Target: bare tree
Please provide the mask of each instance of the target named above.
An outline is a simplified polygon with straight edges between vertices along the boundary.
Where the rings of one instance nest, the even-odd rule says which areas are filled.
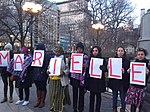
[[[30,28],[34,21],[33,16],[34,18],[34,15],[30,13],[27,13],[23,11],[22,6],[24,5],[25,1],[23,0],[6,0],[8,1],[2,0],[0,3],[0,31],[4,32],[0,35],[7,35],[9,37],[10,41],[13,44],[17,39],[20,42],[21,46],[24,46],[24,42],[29,33]],[[39,3],[43,5],[43,7],[45,7],[45,3],[46,5],[48,1],[44,0],[38,0],[38,4]],[[45,8],[39,13],[42,13],[50,7],[52,6],[50,4],[49,6]],[[10,37],[13,36],[14,38]]]
[[[93,21],[93,23],[98,22],[99,22],[104,25],[106,29],[110,34],[111,32],[111,36],[106,36],[100,39],[99,40],[103,39],[105,41],[99,43],[104,44],[104,42],[107,43],[108,40],[111,40],[112,43],[111,43],[114,47],[115,50],[116,48],[116,44],[118,39],[117,38],[118,28],[123,24],[124,24],[130,20],[132,20],[133,19],[131,15],[134,9],[131,4],[130,0],[89,0],[89,11],[85,10],[85,9],[83,6],[82,9],[79,5],[73,6],[76,7],[81,11],[86,13],[91,17],[91,21]]]

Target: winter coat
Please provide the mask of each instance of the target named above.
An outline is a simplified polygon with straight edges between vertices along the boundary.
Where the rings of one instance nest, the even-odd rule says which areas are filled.
[[[47,73],[47,69],[49,64],[50,59],[49,55],[45,52],[44,54],[44,58],[43,65],[42,67],[33,67],[33,80],[36,81],[46,81],[48,77]]]
[[[90,77],[89,73],[88,76],[85,78],[87,78],[86,83],[86,89],[92,92],[97,93],[105,92],[106,91],[105,78],[105,72],[107,72],[107,65],[105,60],[103,57],[104,61],[102,66],[100,66],[100,68],[102,71],[102,78],[101,79],[95,78]]]
[[[15,82],[15,87],[18,88],[27,88],[32,86],[32,67],[30,66],[28,67],[27,68],[27,73],[25,78],[23,79],[25,80],[22,80],[18,77]]]
[[[130,76],[128,72],[127,74],[127,70],[129,69],[130,65],[130,61],[125,57],[123,57],[122,60],[122,69],[123,67],[125,72],[122,74],[122,79],[121,80],[119,79],[114,79],[110,78],[108,83],[108,87],[113,90],[120,90],[122,86],[124,91],[124,92],[128,92],[127,91],[129,87],[129,80]]]

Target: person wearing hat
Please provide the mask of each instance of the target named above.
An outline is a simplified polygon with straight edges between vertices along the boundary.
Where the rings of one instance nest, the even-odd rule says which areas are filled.
[[[9,94],[10,92],[9,97],[9,103],[12,103],[13,101],[13,83],[10,79],[11,75],[8,71],[7,73],[7,67],[1,67],[1,74],[3,83],[4,85],[4,89],[3,87],[4,91],[4,97],[1,102],[2,103],[6,102],[8,100],[7,97],[8,85],[9,83]],[[5,45],[4,48],[5,51],[9,51],[10,56],[10,60],[13,58],[12,45],[9,43]]]
[[[83,73],[82,74],[76,73],[71,73],[70,84],[72,85],[73,93],[73,106],[74,112],[78,112],[79,109],[79,112],[83,112],[84,108],[84,102],[85,86],[85,78],[87,71],[88,64],[89,60],[89,57],[88,56],[84,54],[83,57],[83,71],[82,69]],[[84,47],[82,43],[80,42],[76,45],[76,49],[77,53],[84,53]],[[78,96],[79,98],[79,102],[77,102],[78,100]],[[78,104],[78,108],[77,106]]]
[[[44,44],[43,43],[39,43],[36,48],[36,50],[44,50],[44,59],[42,67],[33,67],[33,80],[35,84],[36,88],[37,100],[36,104],[34,105],[35,109],[36,107],[41,108],[43,108],[45,105],[45,100],[47,92],[47,89],[46,88],[48,76],[47,71],[49,63],[50,57],[46,52],[46,49]]]
[[[57,76],[51,75],[50,78],[50,111],[59,112],[63,112],[64,110],[64,102],[66,98],[65,90],[68,89],[69,82],[69,78],[68,77],[69,71],[68,67],[66,63],[66,60],[64,55],[64,51],[62,47],[58,46],[55,49],[55,54],[54,58],[59,58],[63,59],[61,61],[61,68],[60,72],[61,71],[59,76]]]

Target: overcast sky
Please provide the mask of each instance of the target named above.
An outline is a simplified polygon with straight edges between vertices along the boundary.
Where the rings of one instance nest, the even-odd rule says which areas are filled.
[[[131,0],[131,1],[134,7],[135,6],[136,7],[134,15],[138,17],[135,22],[137,23],[135,24],[139,24],[140,22],[140,17],[141,9],[145,8],[147,12],[147,9],[150,9],[150,0]],[[52,1],[60,2],[63,1],[68,1],[66,0],[49,0]]]

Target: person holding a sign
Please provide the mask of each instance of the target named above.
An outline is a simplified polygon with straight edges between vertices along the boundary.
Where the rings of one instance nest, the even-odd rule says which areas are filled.
[[[20,54],[16,54],[16,59],[14,54],[14,59],[12,60],[11,61],[9,66],[7,70],[12,74],[11,79],[11,80],[15,80],[16,84],[15,82],[15,87],[18,88],[19,94],[19,99],[15,104],[17,105],[22,104],[24,106],[29,104],[29,99],[30,91],[29,89],[32,85],[32,71],[31,66],[32,58],[30,54],[28,54],[28,48],[24,46],[25,47],[22,47],[20,51],[22,53]],[[19,69],[16,68],[21,65],[21,68]],[[25,93],[25,98],[23,97],[24,95]]]
[[[10,80],[11,75],[8,71],[7,73],[7,67],[5,64],[3,67],[3,65],[0,67],[1,71],[1,75],[4,86],[3,90],[4,88],[4,97],[1,102],[2,103],[6,102],[7,101],[7,97],[8,85],[9,84],[9,94],[10,92],[9,96],[10,94],[9,98],[9,102],[12,103],[13,101],[13,81]],[[9,59],[9,61],[13,58],[12,45],[9,43],[5,45],[4,48],[5,51],[9,51],[9,55],[7,55]],[[0,56],[0,58],[1,58],[4,56]],[[3,58],[6,60],[7,60],[7,58]],[[2,52],[0,55],[3,55]],[[10,62],[6,63],[9,64],[9,63]],[[6,57],[5,55],[4,57]],[[0,59],[1,61],[2,59]],[[9,82],[8,81],[9,78]]]
[[[138,48],[136,52],[136,57],[135,62],[139,62],[137,63],[132,64],[129,70],[127,71],[130,72],[130,76],[133,76],[129,78],[133,80],[130,80],[130,83],[133,83],[129,86],[131,87],[128,89],[126,100],[126,103],[131,105],[131,112],[136,112],[137,107],[139,108],[139,112],[141,112],[142,104],[144,100],[144,95],[146,87],[146,83],[144,85],[142,84],[143,82],[147,82],[149,75],[148,76],[149,72],[148,66],[149,60],[146,59],[147,52],[146,50],[142,48]],[[141,69],[145,66],[143,65],[146,64],[146,66],[144,70]],[[139,76],[141,76],[146,76],[143,78]],[[141,80],[144,79],[145,79],[145,81]]]
[[[101,48],[97,46],[96,46],[91,49],[90,60],[90,66],[89,75],[87,77],[87,81],[86,86],[88,91],[89,89],[90,93],[90,99],[89,108],[89,112],[100,112],[101,102],[101,93],[106,91],[105,80],[105,72],[107,72],[107,66],[106,62],[104,58],[102,58],[101,53]],[[96,108],[94,111],[95,97],[96,95]]]
[[[128,89],[129,85],[129,74],[127,72],[128,68],[129,70],[130,63],[126,56],[126,52],[124,48],[121,46],[117,48],[116,54],[115,58],[117,59],[121,59],[122,63],[120,66],[120,71],[119,69],[120,73],[121,71],[122,79],[118,79],[118,78],[117,74],[111,73],[110,72],[110,70],[109,71],[109,72],[111,75],[113,77],[109,78],[108,86],[111,90],[112,88],[113,98],[113,112],[117,112],[117,105],[118,91],[120,94],[121,103],[121,107],[120,111],[123,112],[125,112],[126,105],[125,103],[125,99],[126,93]],[[112,66],[110,64],[109,68],[110,69],[110,67],[112,67],[112,68],[116,66],[113,66],[113,63]],[[119,68],[118,66],[116,69]]]
[[[65,88],[66,90],[68,83],[69,85],[69,77],[68,79],[69,70],[67,66],[66,61],[64,54],[63,48],[59,46],[58,45],[55,49],[55,54],[54,58],[51,58],[48,72],[49,72],[50,80],[50,110],[56,112],[63,112],[64,110],[64,100],[66,96],[65,95]]]
[[[33,80],[35,84],[36,88],[37,100],[36,104],[33,106],[36,107],[43,108],[45,105],[45,101],[47,90],[46,88],[48,76],[47,72],[48,66],[50,59],[49,55],[46,52],[45,45],[43,43],[39,43],[37,46],[36,50],[34,52],[33,60],[34,60],[31,66],[33,67]]]
[[[77,54],[72,53],[74,54],[72,54],[71,63],[71,73],[70,84],[72,85],[73,91],[73,106],[74,112],[78,112],[77,110],[78,108],[79,112],[83,112],[84,108],[84,102],[85,86],[85,78],[87,71],[87,69],[89,61],[89,57],[87,55],[83,54],[84,50],[84,47],[82,43],[80,41],[76,46]],[[81,60],[83,61],[79,61],[79,59]],[[79,97],[79,101],[78,103],[78,99]]]

